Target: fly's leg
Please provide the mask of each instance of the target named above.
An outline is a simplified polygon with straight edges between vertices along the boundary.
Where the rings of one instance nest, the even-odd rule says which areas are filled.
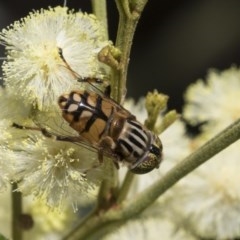
[[[62,136],[53,134],[48,131],[44,128],[37,127],[33,127],[23,126],[16,123],[13,123],[12,126],[13,127],[20,129],[27,130],[39,131],[40,132],[46,137],[57,141],[61,141],[75,143],[79,143],[79,142],[83,143],[85,141],[80,137],[82,136],[75,136],[77,137],[71,136]],[[99,159],[99,163],[93,165],[84,171],[83,172],[83,177],[86,177],[86,174],[90,171],[94,169],[96,169],[100,167],[103,161],[103,153],[102,151],[102,154],[99,154],[101,150],[99,152],[98,148],[94,147],[97,149]],[[101,158],[102,160],[100,160]],[[86,144],[86,141],[85,142]]]
[[[41,132],[45,137],[54,139],[55,140],[59,141],[74,142],[79,142],[80,138],[80,136],[72,137],[74,136],[65,136],[55,135],[51,133],[44,128],[36,127],[32,127],[24,126],[14,123],[13,122],[12,126],[19,129],[32,130]]]
[[[97,151],[99,163],[95,166],[92,168],[96,168],[100,166],[103,162],[103,160],[104,156],[108,156],[113,158],[114,159],[114,163],[117,169],[119,169],[119,161],[120,161],[119,157],[114,151],[116,147],[116,144],[112,138],[108,136],[107,136],[103,138],[102,139],[98,145],[99,146],[93,146]],[[80,143],[78,142],[84,143],[84,141],[86,145],[86,141],[79,136],[62,136],[53,134],[48,131],[44,128],[23,126],[13,122],[12,126],[19,129],[32,130],[41,132],[45,137],[53,139],[53,140],[62,141],[74,143]]]
[[[63,53],[62,48],[58,48],[58,51],[59,55],[66,67],[71,72],[73,76],[77,78],[78,82],[83,82],[88,83],[94,87],[99,91],[101,91],[97,86],[96,88],[95,84],[101,86],[105,89],[103,92],[103,93],[106,97],[110,97],[111,91],[111,87],[108,81],[98,78],[89,78],[91,77],[84,78],[78,75],[69,65],[63,55]]]
[[[109,84],[105,89],[104,93],[105,95],[106,96],[110,98],[111,92],[111,85]]]
[[[110,98],[111,90],[111,86],[107,80],[105,80],[97,78],[82,78],[77,80],[80,82],[84,82],[88,83],[96,89],[96,90],[101,92],[105,97]],[[98,89],[97,85],[104,89],[104,91],[102,91],[99,87]]]
[[[33,130],[41,131],[41,129],[37,127],[28,127],[20,125],[16,123],[14,123],[13,122],[12,127],[20,129]]]

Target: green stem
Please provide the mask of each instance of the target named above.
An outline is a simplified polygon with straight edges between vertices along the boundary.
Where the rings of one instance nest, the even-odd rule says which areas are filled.
[[[188,174],[212,157],[236,141],[240,138],[240,119],[228,127],[197,150],[193,153],[180,162],[173,168],[163,177],[156,182],[151,186],[141,193],[140,193],[138,197],[132,200],[123,210],[122,216],[129,218],[141,212],[145,209],[151,204],[161,195],[168,189],[170,188],[181,179]]]
[[[91,0],[92,4],[93,12],[95,14],[99,21],[101,21],[103,25],[105,31],[104,35],[106,40],[108,39],[108,30],[107,13],[107,7],[106,0]]]
[[[134,175],[135,176],[132,172],[129,171],[127,172],[121,187],[119,190],[117,197],[117,202],[118,204],[122,202],[126,199],[128,193],[134,179]]]
[[[133,38],[137,24],[145,5],[143,4],[138,5],[137,2],[130,10],[130,5],[128,0],[116,0],[116,4],[118,9],[119,15],[119,23],[116,41],[115,45],[121,52],[121,57],[119,63],[118,69],[113,69],[113,77],[114,81],[112,85],[113,96],[117,102],[121,103],[122,99],[125,97],[126,91],[127,72],[128,68],[130,52],[132,44]],[[138,2],[143,2],[142,0]]]
[[[22,240],[22,230],[20,226],[20,217],[22,213],[22,197],[21,193],[16,191],[17,187],[17,183],[13,183],[12,186],[12,194],[11,192],[12,198],[12,239],[15,240]]]
[[[8,239],[0,233],[0,240],[10,240]]]
[[[115,166],[113,166],[112,162],[106,161],[106,164],[110,165],[109,166],[109,174],[111,177],[111,181],[108,180],[110,179],[103,180],[100,187],[98,198],[98,204],[97,208],[100,210],[101,209],[107,209],[111,204],[114,199],[115,192],[117,191],[118,185],[118,178]],[[105,31],[105,39],[108,39],[108,32],[107,11],[107,7],[106,0],[92,0],[92,4],[93,12],[99,20],[103,23]]]
[[[108,209],[116,202],[116,197],[118,190],[118,172],[116,167],[110,160],[108,163],[106,160],[106,164],[109,164],[108,172],[109,176],[109,178],[103,180],[98,195],[98,202],[97,211],[100,212],[106,211]]]
[[[94,239],[93,236],[95,237],[98,236],[98,231],[103,233],[103,229],[107,232],[114,229],[121,224],[123,224],[127,220],[139,214],[144,210],[150,205],[161,195],[168,189],[189,173],[218,153],[240,138],[240,120],[238,120],[233,124],[231,125],[196,151],[179,163],[164,176],[134,198],[127,201],[123,202],[116,207],[111,209],[100,216],[93,216],[77,231],[73,237],[74,238],[68,238],[72,240],[82,239],[86,240],[90,239]]]
[[[96,214],[96,211],[98,210],[94,209],[91,213],[87,215],[84,219],[77,224],[77,226],[76,226],[65,236],[64,236],[62,240],[66,240],[75,239],[74,237],[80,228],[84,225],[89,221],[89,219],[93,218]]]

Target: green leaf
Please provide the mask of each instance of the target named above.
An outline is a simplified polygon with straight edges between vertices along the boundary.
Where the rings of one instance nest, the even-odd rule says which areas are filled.
[[[4,237],[0,232],[0,240],[8,240],[8,238]]]

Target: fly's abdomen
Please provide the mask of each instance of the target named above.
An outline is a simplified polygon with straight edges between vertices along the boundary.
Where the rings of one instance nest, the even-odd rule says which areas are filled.
[[[134,163],[144,155],[147,150],[149,143],[149,138],[148,134],[141,124],[138,122],[134,120],[127,120],[124,125],[123,129],[117,141],[117,150],[119,154],[123,158],[128,162],[130,163]]]
[[[80,135],[91,143],[98,143],[101,137],[104,133],[107,126],[108,126],[108,122],[109,118],[113,111],[113,107],[111,103],[107,101],[99,95],[93,92],[81,91],[73,91],[69,94],[63,95],[59,98],[58,104],[62,110],[62,115],[64,119],[68,122],[71,127],[77,131]]]

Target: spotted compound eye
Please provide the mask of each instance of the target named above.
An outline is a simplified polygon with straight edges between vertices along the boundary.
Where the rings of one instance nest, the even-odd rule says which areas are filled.
[[[148,152],[141,160],[138,165],[131,169],[131,173],[132,172],[136,174],[144,174],[149,172],[156,168],[159,168],[159,166],[162,160],[162,144],[160,140],[157,135],[152,135],[153,137],[153,143],[151,144]]]

